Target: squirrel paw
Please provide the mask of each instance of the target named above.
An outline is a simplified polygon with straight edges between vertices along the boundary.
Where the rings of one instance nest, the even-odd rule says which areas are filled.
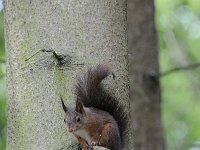
[[[93,141],[91,141],[90,145],[93,146],[97,146],[99,144],[97,142]]]

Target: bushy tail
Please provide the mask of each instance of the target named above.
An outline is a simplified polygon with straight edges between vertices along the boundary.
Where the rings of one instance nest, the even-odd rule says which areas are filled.
[[[101,64],[94,68],[89,68],[87,72],[82,78],[78,78],[78,82],[76,87],[77,101],[81,101],[86,107],[94,107],[105,111],[109,113],[114,117],[118,124],[120,132],[120,136],[122,141],[122,146],[123,144],[123,138],[125,134],[127,127],[127,113],[125,113],[124,107],[121,105],[119,103],[114,96],[105,91],[101,84],[101,81],[108,76],[108,75],[113,74],[113,78],[116,78],[111,70],[111,66],[108,64]]]

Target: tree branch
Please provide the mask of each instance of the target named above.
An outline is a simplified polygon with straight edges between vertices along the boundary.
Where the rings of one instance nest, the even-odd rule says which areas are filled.
[[[58,62],[57,64],[60,66],[64,64],[70,64],[71,62],[71,56],[69,55],[65,55],[56,53],[55,51],[51,49],[47,50],[43,49],[41,49],[39,50],[32,55],[28,58],[25,59],[25,61],[29,61],[31,59],[39,53],[41,52],[45,52],[52,53]]]
[[[176,72],[184,70],[188,70],[195,69],[199,67],[200,67],[200,61],[199,63],[191,64],[187,66],[176,67],[168,70],[162,73],[160,73],[160,77],[163,77]]]
[[[104,147],[98,146],[97,146],[93,146],[93,150],[110,150]]]

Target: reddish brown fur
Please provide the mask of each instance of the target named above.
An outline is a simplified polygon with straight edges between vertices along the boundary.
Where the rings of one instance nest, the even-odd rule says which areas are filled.
[[[92,140],[91,139],[91,143],[87,143],[91,145],[92,142],[94,142],[98,145],[106,147],[112,150],[120,150],[121,148],[121,140],[120,138],[118,126],[114,118],[108,113],[104,111],[95,108],[91,108],[84,108],[85,112],[85,116],[84,119],[85,121],[84,128],[88,133]],[[100,137],[101,135],[101,139]]]
[[[109,148],[111,150],[121,150],[124,144],[124,138],[126,133],[127,125],[127,115],[123,107],[114,96],[107,92],[103,87],[101,83],[102,80],[112,73],[114,79],[115,76],[111,69],[111,65],[107,63],[101,64],[94,68],[89,68],[87,73],[83,77],[78,78],[76,89],[77,100],[76,101],[76,107],[77,107],[76,111],[81,114],[83,122],[82,121],[81,133],[83,128],[83,131],[88,134],[77,133],[87,139],[82,139],[78,137],[79,142],[84,149],[87,141],[84,141],[87,140],[91,143],[87,143],[88,144],[95,143],[102,146]],[[84,109],[79,109],[82,104]]]
[[[112,71],[112,69],[111,64],[107,63],[103,63],[93,68],[89,68],[87,72],[84,76],[78,78],[76,89],[77,100],[75,101],[80,101],[86,107],[93,107],[103,111],[107,112],[116,120],[120,135],[121,139],[121,145],[124,146],[124,138],[126,135],[128,119],[127,113],[125,111],[123,105],[121,105],[115,97],[115,96],[107,92],[103,87],[101,83],[101,81],[111,74],[112,73],[114,79],[116,77]]]
[[[86,143],[84,139],[83,139],[79,136],[74,135],[77,139],[82,148],[82,150],[87,150],[86,147]]]

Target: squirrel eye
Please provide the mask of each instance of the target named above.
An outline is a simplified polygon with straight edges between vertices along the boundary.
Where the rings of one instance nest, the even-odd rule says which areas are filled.
[[[80,122],[80,117],[77,117],[76,120],[78,122]]]
[[[64,122],[66,122],[66,120],[64,118]]]

